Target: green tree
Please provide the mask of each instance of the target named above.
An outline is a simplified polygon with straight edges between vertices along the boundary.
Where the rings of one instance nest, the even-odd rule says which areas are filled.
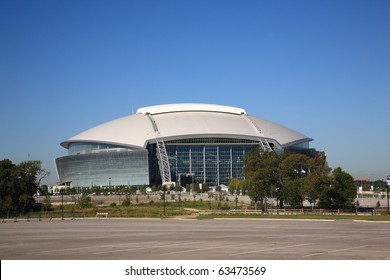
[[[230,178],[228,182],[229,189],[230,193],[238,195],[243,194],[243,195],[247,194],[248,191],[250,187],[249,184],[248,180],[242,180],[235,178]]]
[[[34,202],[33,196],[37,191],[41,180],[49,173],[42,169],[40,161],[26,161],[22,162],[18,165],[13,164],[9,159],[5,159],[0,162],[0,209],[3,214],[12,212],[16,214],[22,214],[30,211],[35,201]]]
[[[0,162],[0,209],[1,213],[7,213],[7,217],[15,208],[15,201],[16,191],[14,187],[16,178],[14,172],[15,166],[9,159],[5,159]]]
[[[354,200],[356,196],[356,191],[353,178],[350,174],[344,171],[341,167],[338,167],[332,171],[331,185],[323,192],[320,198],[319,205],[320,207],[330,209],[349,209],[355,207]]]
[[[42,205],[44,211],[46,212],[52,209],[51,198],[48,194],[47,194],[43,200]]]
[[[79,207],[83,208],[87,208],[91,206],[91,198],[87,193],[83,193],[80,198],[79,203]]]
[[[281,179],[282,183],[281,194],[281,199],[289,204],[292,208],[303,207],[303,201],[305,200],[306,192],[305,186],[304,182],[309,170],[308,165],[309,157],[303,154],[297,153],[286,153],[281,163]]]
[[[304,186],[306,198],[310,203],[314,206],[326,188],[326,187],[330,185],[330,176],[331,168],[329,168],[325,159],[321,157],[314,158],[310,158],[307,163],[308,167],[308,173],[304,181]]]
[[[131,195],[130,195],[127,193],[126,192],[125,198],[122,203],[123,206],[130,206],[131,204]]]
[[[49,191],[49,187],[46,185],[41,185],[43,186],[39,186],[38,190],[40,195],[46,196],[47,194],[48,196]]]
[[[257,209],[257,203],[261,201],[264,210],[266,211],[266,200],[271,194],[271,190],[273,187],[278,185],[280,176],[280,171],[279,167],[280,159],[278,155],[274,152],[264,151],[260,149],[254,149],[247,154],[244,160],[244,172],[246,179],[250,182],[250,187],[248,191],[248,194],[255,206],[255,209]]]
[[[306,199],[314,206],[326,189],[330,184],[330,173],[331,169],[327,164],[326,159],[322,157],[310,157],[302,153],[288,152],[283,155],[283,159],[281,165],[281,179],[280,194],[281,208],[286,201],[293,208],[303,207],[303,203]]]

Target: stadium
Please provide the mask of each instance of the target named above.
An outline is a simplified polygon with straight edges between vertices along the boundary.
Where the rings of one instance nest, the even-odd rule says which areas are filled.
[[[219,105],[201,104],[168,104],[141,108],[134,114],[110,121],[85,131],[61,143],[61,146],[68,150],[68,155],[55,159],[56,170],[60,183],[76,187],[105,186],[135,186],[165,184],[179,184],[183,186],[193,183],[206,184],[213,186],[226,184],[230,178],[244,179],[243,170],[243,159],[246,153],[257,146],[264,150],[280,153],[284,150],[309,150],[309,142],[313,140],[298,132],[278,124],[256,117],[248,115],[244,109]]]

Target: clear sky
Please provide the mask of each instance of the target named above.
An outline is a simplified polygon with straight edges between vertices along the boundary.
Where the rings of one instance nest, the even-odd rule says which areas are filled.
[[[287,1],[245,0],[127,1],[71,0],[43,1],[1,0],[0,8],[0,159],[8,158],[17,163],[30,158],[42,160],[44,168],[53,173],[45,183],[51,184],[57,181],[53,158],[66,155],[67,151],[58,144],[85,130],[107,121],[130,114],[140,107],[170,103],[210,103],[244,108],[249,114],[276,122],[298,131],[314,139],[310,147],[328,151],[328,163],[333,168],[340,166],[353,176],[383,179],[390,169],[390,1],[329,0]]]

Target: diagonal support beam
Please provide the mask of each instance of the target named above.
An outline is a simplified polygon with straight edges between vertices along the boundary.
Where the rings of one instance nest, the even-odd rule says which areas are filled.
[[[166,149],[164,141],[161,139],[157,139],[157,155],[162,181],[163,184],[171,181],[170,167]]]

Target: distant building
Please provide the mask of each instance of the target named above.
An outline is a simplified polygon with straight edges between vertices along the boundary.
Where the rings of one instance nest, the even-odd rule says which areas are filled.
[[[364,190],[365,191],[369,191],[368,190],[369,183],[370,183],[368,178],[354,178],[354,182],[355,186],[357,189],[357,193],[362,194]]]
[[[172,104],[141,108],[135,114],[113,120],[85,131],[61,143],[61,146],[68,150],[68,155],[55,159],[59,182],[72,182],[73,186],[83,187],[90,186],[104,186],[169,184],[174,183],[184,186],[193,183],[216,185],[227,184],[229,178],[243,178],[243,159],[248,151],[254,148],[259,147],[264,150],[279,152],[287,149],[313,152],[309,147],[309,142],[313,140],[302,134],[281,125],[256,117],[248,115],[244,109],[226,106],[203,104]]]

